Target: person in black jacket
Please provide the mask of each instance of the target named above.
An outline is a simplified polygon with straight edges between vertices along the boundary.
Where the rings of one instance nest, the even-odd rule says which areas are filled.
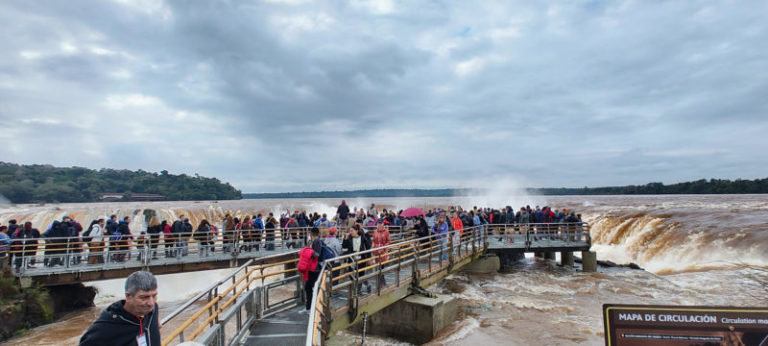
[[[16,253],[14,263],[15,261],[15,267],[18,271],[23,263],[23,259],[27,259],[27,268],[30,269],[35,268],[35,257],[39,241],[38,239],[41,235],[38,229],[32,227],[32,223],[28,221],[24,223],[23,228],[18,228],[13,234],[9,233],[9,234],[13,240],[12,245],[12,249],[15,251],[22,251],[22,253]]]
[[[348,223],[348,219],[350,211],[348,206],[345,201],[346,200],[342,200],[340,205],[339,205],[337,209],[337,213],[339,220],[339,225],[338,225],[341,230],[346,230]]]
[[[157,282],[155,278],[150,272],[140,271],[132,273],[126,280],[125,287],[126,299],[115,302],[105,309],[98,318],[81,337],[79,346],[124,345],[140,345],[157,346],[161,345],[157,299]]]
[[[157,259],[157,248],[159,244],[160,240],[160,235],[163,231],[164,225],[160,223],[156,216],[152,216],[149,221],[146,233],[149,234],[150,240],[151,255],[152,259]]]
[[[426,237],[430,235],[429,228],[427,223],[423,216],[424,215],[419,215],[416,224],[415,223],[416,234],[418,238],[424,238],[419,240],[422,249],[427,248],[429,243],[431,239]]]
[[[359,224],[355,224],[345,238],[342,244],[342,248],[346,254],[361,252],[371,249],[372,241],[369,235],[362,230],[362,226]],[[357,258],[359,260],[364,260],[371,257],[371,253],[366,253]],[[366,281],[364,284],[369,294],[370,294],[371,290],[370,284]],[[362,286],[359,282],[357,289],[359,294],[361,292]],[[362,276],[366,273],[363,271],[359,271],[357,276]],[[368,266],[371,263],[367,262],[359,266]],[[350,270],[356,270],[356,268],[350,268]]]
[[[47,267],[52,267],[56,265],[64,265],[64,255],[66,251],[67,236],[69,237],[71,226],[68,221],[68,217],[64,217],[64,222],[56,220],[52,223],[51,227],[43,233],[42,237],[47,238],[45,242],[44,261],[44,265]]]
[[[279,223],[274,217],[273,213],[270,212],[266,220],[264,233],[265,237],[265,250],[270,251],[275,250],[275,228]]]
[[[126,216],[121,220],[119,221],[117,229],[111,238],[110,243],[111,246],[113,241],[116,245],[115,249],[115,260],[118,262],[125,262],[126,255],[130,260],[130,248],[132,244],[133,239],[129,224],[130,224],[131,220],[130,216]]]

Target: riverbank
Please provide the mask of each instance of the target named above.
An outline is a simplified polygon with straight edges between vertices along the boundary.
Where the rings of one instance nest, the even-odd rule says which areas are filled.
[[[85,286],[81,284],[52,287],[45,287],[37,286],[22,288],[17,279],[4,270],[0,280],[0,332],[0,342],[25,333],[31,329],[51,323],[70,312],[94,306],[93,300],[97,292],[95,288]],[[4,262],[3,268],[9,268]]]
[[[0,321],[0,341],[4,341],[14,336],[22,334],[32,328],[53,322],[54,318],[54,314],[53,309],[54,303],[52,298],[45,289],[38,287],[23,289],[20,288],[13,277],[4,277],[0,279]]]

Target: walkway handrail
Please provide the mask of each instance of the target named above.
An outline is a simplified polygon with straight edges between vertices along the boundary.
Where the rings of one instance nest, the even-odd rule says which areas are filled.
[[[313,297],[310,310],[309,320],[307,326],[307,332],[306,345],[310,346],[314,344],[321,343],[325,336],[323,331],[327,329],[326,324],[327,326],[330,310],[322,310],[328,308],[328,304],[323,303],[330,299],[329,289],[332,283],[329,279],[333,272],[325,262],[320,270],[320,274],[313,288]]]
[[[260,242],[272,240],[290,241],[307,239],[309,232],[313,227],[295,227],[291,228],[257,229],[218,230],[203,235],[197,231],[167,234],[162,232],[154,233],[107,234],[95,236],[85,236],[81,235],[65,237],[47,237],[27,238],[21,237],[8,239],[8,250],[0,250],[0,254],[22,254],[31,250],[25,248],[37,250],[44,249],[46,245],[68,245],[64,248],[50,248],[51,252],[66,252],[66,248],[81,248],[95,242],[103,242],[125,247],[129,243],[133,246],[144,245],[148,246],[165,244],[166,241],[185,240],[198,242],[205,241],[229,242],[234,241],[245,242],[249,241],[251,237]],[[404,234],[411,233],[400,226],[388,226],[391,233],[399,238]],[[99,238],[100,240],[85,241],[85,238]],[[265,239],[269,235],[273,235],[274,238]],[[342,229],[338,234],[344,234]],[[270,232],[276,232],[273,234],[267,234]],[[118,237],[122,239],[112,240]]]
[[[483,226],[477,226],[441,234],[434,234],[424,237],[362,252],[350,254],[334,258],[334,262],[343,263],[345,259],[352,260],[352,264],[336,265],[330,268],[325,264],[313,290],[313,298],[310,313],[310,318],[307,330],[306,346],[323,345],[329,331],[331,322],[335,316],[331,304],[331,297],[336,289],[348,288],[349,296],[347,300],[349,304],[347,311],[354,309],[356,314],[358,296],[354,294],[359,280],[376,278],[378,295],[387,290],[391,290],[401,286],[400,273],[402,266],[414,265],[410,282],[417,284],[418,276],[415,270],[415,266],[420,259],[426,257],[431,265],[432,256],[440,256],[439,268],[434,270],[443,270],[445,265],[452,266],[459,260],[476,254],[487,246],[486,240],[487,228]],[[384,284],[380,281],[385,273],[395,271],[396,279],[394,283]],[[381,255],[384,248],[388,250],[387,255],[394,257],[384,261]],[[368,253],[375,255],[363,260],[362,255]],[[351,267],[351,272],[341,275],[341,271]],[[450,256],[450,260],[443,260],[443,254]],[[349,277],[350,281],[342,283],[341,280]],[[364,274],[369,270],[373,270],[373,273]],[[378,263],[369,264],[372,260]]]
[[[169,345],[175,338],[180,337],[181,341],[189,341],[193,340],[202,333],[205,327],[218,319],[219,315],[223,313],[228,307],[232,305],[237,298],[247,291],[252,283],[257,280],[261,280],[263,286],[267,278],[288,273],[291,274],[295,272],[295,269],[284,270],[268,273],[263,273],[267,270],[274,267],[286,265],[291,265],[298,262],[298,258],[270,264],[254,266],[246,269],[245,274],[234,282],[232,285],[214,297],[196,313],[189,318],[180,326],[169,335],[163,339],[162,345]],[[184,337],[184,332],[196,321],[201,317],[203,312],[209,310],[209,316],[194,330],[190,336]],[[252,276],[255,273],[259,274]]]
[[[292,265],[298,262],[298,258],[277,263],[252,267],[245,270],[245,275],[226,290],[214,297],[196,313],[163,340],[163,345],[167,345],[177,338],[181,341],[192,341],[200,337],[204,339],[211,337],[210,333],[224,333],[217,326],[204,336],[201,336],[207,326],[214,324],[221,318],[223,319],[231,315],[235,308],[239,308],[244,302],[239,298],[254,291],[264,297],[268,295],[264,293],[268,286],[265,286],[267,278],[278,275],[291,275],[297,273],[297,269],[286,269],[270,273],[266,273],[270,268],[287,264]],[[408,239],[400,241],[395,241],[387,247],[372,249],[357,253],[338,257],[339,260],[357,255],[371,254],[382,249],[395,249],[392,253],[397,253],[397,248],[409,246],[419,241],[418,239]],[[210,311],[208,317],[201,321],[196,329],[190,333],[186,333],[187,328],[193,327],[193,323],[201,318],[206,310]],[[322,276],[322,282],[331,283],[330,276],[327,276],[330,271],[325,269],[326,276]],[[249,287],[257,280],[261,280],[261,286],[254,288]],[[259,306],[256,310],[265,311],[265,306]],[[199,294],[192,300],[197,300],[205,294]],[[325,308],[329,308],[329,305],[321,305]],[[214,311],[214,305],[219,306]],[[360,268],[362,272],[366,268]]]
[[[408,236],[387,246],[339,256],[328,262],[336,263],[332,266],[325,263],[313,290],[313,296],[310,323],[307,327],[307,345],[322,344],[334,318],[340,313],[347,312],[356,316],[357,302],[362,296],[353,293],[360,283],[373,280],[379,283],[385,274],[396,277],[395,282],[382,283],[375,294],[383,294],[406,283],[418,283],[424,273],[428,276],[451,267],[469,256],[477,255],[487,248],[489,237],[510,234],[526,235],[531,234],[570,236],[569,230],[577,230],[588,238],[589,227],[586,223],[576,224],[490,224],[465,228],[461,231],[455,231],[418,238]],[[219,307],[205,318],[192,333],[184,333],[184,329],[188,328],[202,315],[202,311],[212,309],[210,302],[162,342],[166,345],[176,338],[186,341],[198,340],[209,341],[219,344],[233,342],[244,335],[248,327],[254,323],[253,316],[261,317],[266,310],[270,314],[301,302],[297,295],[274,309],[268,309],[269,303],[263,306],[270,287],[264,279],[277,275],[290,275],[297,273],[296,269],[285,269],[272,273],[265,273],[270,267],[298,262],[298,258],[270,265],[258,266],[259,273],[249,268],[232,289],[224,292],[213,298]],[[224,325],[233,316],[239,314],[244,304],[251,306],[247,321],[238,318],[237,335],[224,338]],[[347,289],[349,306],[332,306],[331,294]],[[282,279],[283,284],[297,283],[296,291],[301,292],[298,277]],[[410,235],[414,230],[401,230],[402,235]],[[261,285],[254,288],[250,285],[261,279]],[[403,274],[402,269],[413,268],[409,274]],[[417,264],[423,266],[418,271]]]
[[[213,292],[218,292],[218,288],[226,282],[233,280],[234,283],[236,275],[244,270],[255,261],[252,259],[236,269],[226,277],[211,285],[207,288],[194,297],[189,300],[184,304],[180,307],[163,318],[161,322],[161,326],[165,324],[180,314],[193,304],[208,294],[210,301],[212,298],[212,294],[218,294]]]
[[[141,267],[163,263],[150,263],[162,258],[179,260],[191,253],[196,253],[201,257],[208,257],[217,252],[219,258],[204,259],[204,261],[225,259],[220,254],[231,253],[234,257],[245,258],[258,257],[277,249],[283,250],[302,247],[310,229],[306,228],[270,229],[269,233],[253,234],[246,230],[230,230],[207,233],[190,232],[167,234],[162,233],[133,235],[102,235],[88,241],[83,241],[82,236],[64,237],[18,238],[11,239],[6,254],[13,257],[14,274],[18,276],[47,275],[58,272],[65,272],[100,269],[105,270],[136,266]],[[46,268],[34,267],[35,262],[44,262]],[[128,263],[131,258],[140,261]],[[109,263],[114,261],[117,265]]]

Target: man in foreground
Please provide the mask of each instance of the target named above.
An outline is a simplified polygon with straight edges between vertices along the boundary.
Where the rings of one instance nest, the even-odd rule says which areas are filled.
[[[155,278],[150,272],[142,271],[136,271],[126,279],[125,288],[126,299],[115,302],[105,309],[100,316],[87,330],[80,340],[79,346],[94,345],[124,345],[157,346],[161,345],[157,299],[157,282]]]

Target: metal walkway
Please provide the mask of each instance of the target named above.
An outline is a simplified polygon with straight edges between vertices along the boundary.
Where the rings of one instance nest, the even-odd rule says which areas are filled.
[[[446,235],[434,235],[419,239],[407,239],[386,247],[386,257],[380,252],[384,248],[338,257],[334,266],[324,264],[313,290],[310,313],[300,313],[304,308],[304,292],[301,279],[294,268],[299,259],[294,257],[277,263],[256,265],[246,264],[222,282],[232,283],[215,285],[166,318],[162,324],[170,324],[174,331],[164,337],[163,346],[184,341],[196,341],[208,345],[253,345],[257,344],[278,345],[321,345],[331,335],[361,321],[364,313],[370,315],[415,292],[423,292],[423,288],[432,285],[490,250],[504,250],[528,252],[541,251],[579,251],[590,248],[589,225],[577,225],[562,225],[558,227],[533,225],[523,228],[513,225],[504,225],[472,227]],[[176,321],[185,309],[196,309],[196,313],[182,322]],[[201,306],[205,296],[208,302]]]
[[[194,233],[177,234],[170,238],[111,239],[101,242],[83,242],[78,237],[60,238],[18,239],[6,253],[14,257],[6,268],[14,268],[12,274],[20,278],[23,285],[28,286],[34,283],[47,286],[126,277],[136,270],[149,270],[156,275],[237,267],[250,260],[255,260],[254,264],[266,264],[282,261],[285,254],[294,253],[302,247],[311,228],[275,229],[275,237],[268,241],[265,237],[249,237],[240,232],[226,231],[204,240]],[[411,232],[403,230],[399,227],[390,227],[393,241],[411,236]]]

